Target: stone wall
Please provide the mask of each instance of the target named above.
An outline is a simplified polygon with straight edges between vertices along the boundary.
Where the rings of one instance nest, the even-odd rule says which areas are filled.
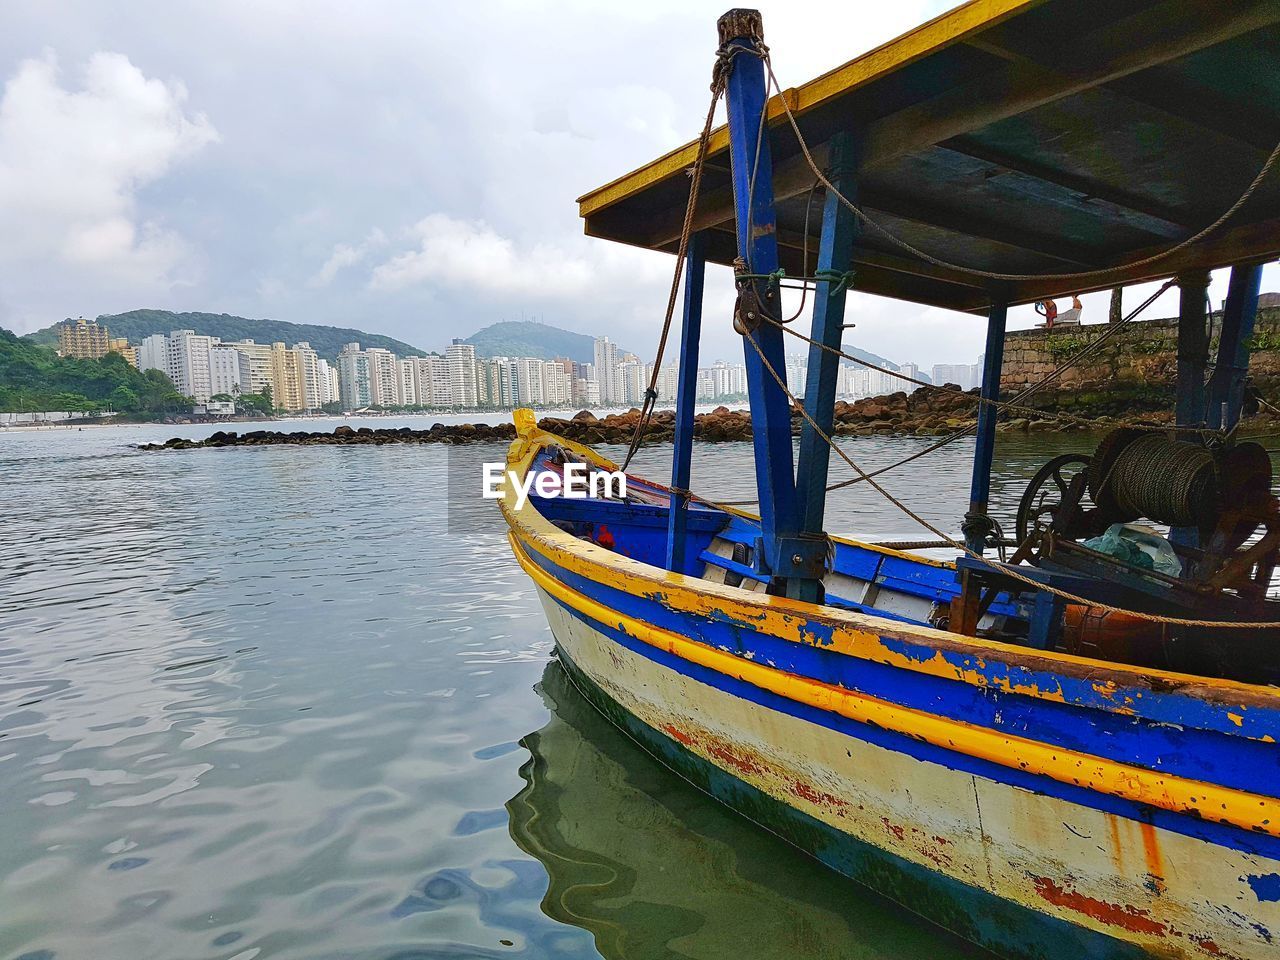
[[[1177,318],[1132,322],[1080,365],[1068,368],[1047,394],[1061,400],[1080,391],[1158,396],[1172,394],[1176,382]],[[1036,329],[1011,332],[1006,336],[1001,383],[1002,392],[1019,390],[1035,382],[1108,330],[1106,323],[1074,327],[1060,327],[1051,331]],[[1253,338],[1250,374],[1260,387],[1280,387],[1280,306],[1259,309]],[[1213,334],[1209,355],[1211,363],[1216,354],[1221,315],[1213,314]]]

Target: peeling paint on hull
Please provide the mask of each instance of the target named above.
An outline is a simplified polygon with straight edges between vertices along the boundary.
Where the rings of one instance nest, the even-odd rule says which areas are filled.
[[[566,667],[600,709],[686,778],[846,875],[866,884],[969,939],[1008,957],[1233,957],[1256,960],[1274,955],[1271,930],[1280,928],[1280,905],[1258,897],[1247,878],[1280,872],[1280,862],[939,764],[925,761],[744,700],[631,649],[618,627],[591,621],[539,591]]]

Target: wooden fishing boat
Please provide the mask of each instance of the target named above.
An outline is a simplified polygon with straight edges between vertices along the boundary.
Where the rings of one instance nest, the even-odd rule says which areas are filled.
[[[1280,938],[1280,606],[1271,587],[1280,547],[1280,517],[1266,453],[1236,437],[1262,263],[1280,255],[1280,189],[1265,177],[1280,152],[1280,7],[1273,3],[971,2],[803,87],[767,97],[771,68],[758,13],[736,10],[722,17],[714,90],[725,95],[729,125],[581,199],[589,234],[676,253],[685,274],[674,464],[669,486],[629,475],[626,496],[523,498],[516,488],[537,476],[621,471],[595,451],[539,429],[531,411],[518,411],[503,507],[515,556],[536,585],[567,673],[602,713],[689,781],[837,870],[1001,955],[1015,957],[1275,957]],[[952,562],[827,534],[823,521],[832,454],[853,470],[857,496],[881,496],[915,516],[830,435],[847,287],[988,316],[970,501]],[[996,421],[1013,403],[998,392],[1008,306],[1173,275],[1182,289],[1176,430],[1129,424],[1108,434],[1092,457],[1049,461],[1023,497],[1014,557],[995,559],[1004,539],[987,506]],[[734,319],[746,355],[760,508],[757,516],[691,494],[690,465],[703,276],[706,261],[734,264],[739,297]],[[816,294],[797,463],[792,448],[792,402],[783,377],[782,265]],[[1172,570],[1101,549],[1094,537],[1138,516],[1167,525]],[[1207,382],[1206,271],[1232,266],[1213,374]],[[1040,52],[1051,37],[1077,52],[1067,64],[1044,65]],[[1223,170],[1222,140],[1236,148],[1234,181]],[[808,204],[820,189],[824,211],[811,232]],[[805,262],[812,231],[818,265]]]

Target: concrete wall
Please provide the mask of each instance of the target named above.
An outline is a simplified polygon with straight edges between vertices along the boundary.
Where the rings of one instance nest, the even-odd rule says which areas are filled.
[[[1050,394],[1086,390],[1137,392],[1148,391],[1155,393],[1173,390],[1176,376],[1177,318],[1132,322],[1084,362],[1065,371]],[[1038,380],[1109,329],[1105,323],[1075,327],[1010,332],[1006,337],[1001,391],[1019,390]],[[1250,374],[1259,385],[1280,386],[1280,306],[1259,309],[1253,340]],[[1211,364],[1216,355],[1221,314],[1213,315],[1213,337],[1209,354]]]

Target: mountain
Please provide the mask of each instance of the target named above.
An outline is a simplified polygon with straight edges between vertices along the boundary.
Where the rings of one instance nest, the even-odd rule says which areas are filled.
[[[467,338],[466,342],[475,346],[477,357],[503,356],[548,359],[564,357],[583,363],[594,363],[594,337],[569,331],[545,324],[525,321],[505,321],[490,325]]]
[[[847,345],[842,345],[843,352],[862,360],[890,370],[899,371],[899,365],[881,356],[865,350]]]
[[[140,309],[116,315],[98,316],[98,322],[107,326],[112,337],[126,337],[135,345],[151,334],[167,334],[174,330],[191,329],[198,334],[215,336],[225,341],[252,339],[259,343],[284,342],[290,346],[300,341],[307,341],[320,356],[333,361],[344,344],[357,341],[364,347],[382,347],[402,357],[427,355],[428,352],[392,338],[355,329],[264,319],[251,319],[225,314]],[[24,339],[40,345],[57,346],[57,324],[27,335]]]
[[[525,356],[546,359],[565,357],[584,363],[594,363],[594,337],[576,333],[545,324],[525,321],[505,321],[490,325],[468,338],[466,342],[475,346],[477,357],[507,356],[514,357]],[[866,361],[891,370],[898,370],[898,365],[876,354],[854,347],[845,346],[845,352]],[[667,363],[678,363],[678,350],[668,352]],[[787,339],[788,349],[795,349],[798,342]],[[619,347],[620,354],[626,351]]]

